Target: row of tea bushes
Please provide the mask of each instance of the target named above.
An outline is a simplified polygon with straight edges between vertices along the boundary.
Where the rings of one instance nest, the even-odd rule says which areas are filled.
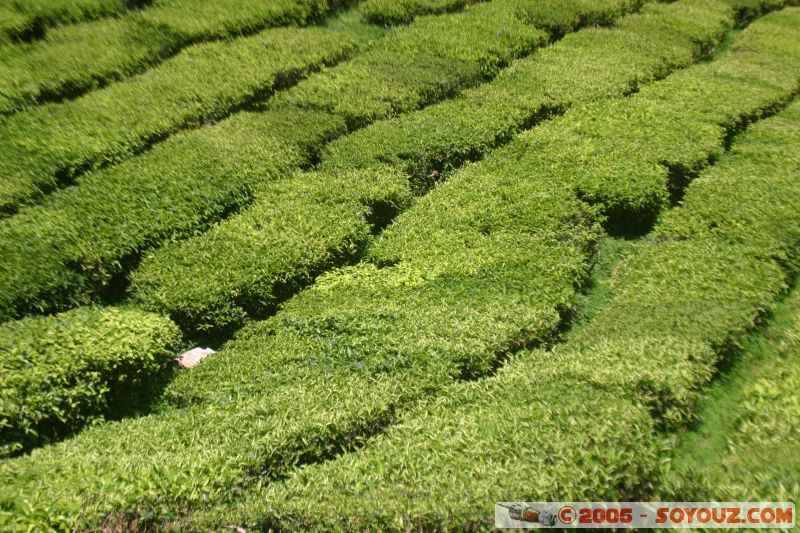
[[[124,0],[4,0],[0,5],[0,41],[4,40],[33,38],[42,33],[50,26],[109,16],[124,12],[129,6],[131,2]]]
[[[417,16],[429,14],[436,14],[459,10],[467,5],[482,0],[365,0],[359,8],[364,17],[372,23],[387,25],[399,24],[411,22]]]
[[[71,178],[85,169],[104,165],[127,157],[182,128],[199,125],[206,121],[221,117],[254,98],[271,92],[325,64],[335,62],[346,56],[354,47],[353,41],[340,33],[322,28],[289,28],[269,30],[251,37],[192,46],[150,71],[68,102],[40,106],[28,112],[11,116],[0,123],[0,174],[4,178],[0,187],[0,210],[8,211]]]
[[[795,287],[789,297],[774,311],[769,328],[760,335],[748,339],[741,355],[721,378],[710,386],[708,394],[697,410],[697,423],[680,438],[680,442],[665,470],[658,497],[697,501],[716,499],[728,501],[761,501],[796,502],[800,494],[800,460],[796,449],[800,436],[800,421],[797,415],[800,404],[800,291]]]
[[[288,0],[264,2],[207,0],[198,5],[196,0],[163,0],[154,2],[147,9],[130,12],[121,17],[107,18],[51,29],[40,40],[4,44],[0,49],[3,60],[0,66],[0,114],[7,114],[22,110],[42,101],[70,98],[102,85],[136,74],[168,57],[189,44],[204,40],[249,34],[264,28],[291,24],[302,25],[314,22],[329,14],[339,2],[318,0],[308,1]]]
[[[0,456],[17,452],[70,433],[98,417],[129,409],[138,402],[145,401],[139,395],[147,393],[177,349],[180,341],[179,329],[166,318],[135,310],[80,308],[52,317],[34,317],[0,324]]]
[[[538,27],[546,28],[558,36],[589,24],[606,24],[628,11],[632,3],[628,0],[599,1],[595,0],[563,0],[559,2],[544,2],[532,3],[523,8],[527,19]],[[421,15],[454,11],[481,0],[367,0],[359,8],[366,19],[374,23],[388,25],[406,23]],[[639,0],[639,5],[646,2]]]

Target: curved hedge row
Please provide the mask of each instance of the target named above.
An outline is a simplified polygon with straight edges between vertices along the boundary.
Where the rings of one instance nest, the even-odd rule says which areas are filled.
[[[111,15],[125,11],[129,6],[129,0],[6,0],[0,8],[0,40],[7,39],[16,39],[34,37],[44,32],[45,28],[59,24],[74,22]]]
[[[733,23],[730,11],[721,3],[703,5],[691,0],[668,6],[648,6],[644,13],[623,18],[620,29],[582,31],[515,65],[490,82],[449,103],[436,104],[409,115],[381,122],[333,142],[324,153],[320,172],[297,178],[298,190],[318,181],[321,185],[315,197],[325,198],[327,183],[341,174],[350,178],[352,194],[349,198],[338,190],[327,201],[331,212],[321,217],[317,205],[288,193],[290,185],[268,186],[252,207],[215,227],[211,232],[158,250],[144,260],[140,268],[132,274],[133,298],[146,307],[172,315],[183,327],[230,328],[279,300],[286,280],[310,281],[316,273],[329,266],[333,257],[356,257],[370,238],[366,219],[375,212],[364,211],[359,177],[384,174],[384,162],[393,165],[395,187],[413,188],[403,170],[412,167],[429,169],[427,162],[445,155],[438,148],[455,139],[471,154],[481,154],[492,147],[481,138],[507,136],[555,102],[562,106],[621,92],[632,83],[645,83],[663,72],[688,64],[702,52],[697,39],[709,44],[720,41],[725,30]],[[279,97],[295,101],[307,85]],[[511,84],[517,87],[514,98],[501,99]],[[359,233],[331,231],[329,228],[362,228]],[[394,202],[386,215],[390,216],[405,204]],[[283,217],[301,221],[288,225],[275,222]],[[578,72],[580,84],[575,83],[569,72]],[[559,89],[563,84],[574,89],[568,93]],[[265,250],[255,257],[251,250]],[[202,285],[192,282],[196,279],[206,280]],[[593,64],[591,71],[579,68]]]
[[[174,354],[180,340],[180,333],[176,326],[166,318],[134,310],[80,308],[56,316],[27,318],[19,321],[0,324],[0,444],[0,456],[38,445],[71,432],[103,415],[128,410],[139,400],[139,393],[152,385],[152,381]]]
[[[87,174],[80,179],[79,185],[51,195],[43,205],[24,210],[0,223],[0,317],[11,318],[25,313],[73,306],[103,295],[135,261],[141,250],[183,236],[193,235],[238,206],[252,201],[259,184],[281,178],[307,162],[310,150],[344,129],[342,121],[324,113],[296,111],[290,112],[241,113],[216,125],[175,135],[151,151],[116,166]]]
[[[255,207],[248,210],[247,216],[236,216],[204,233],[199,246],[168,246],[156,256],[167,268],[149,269],[133,278],[136,301],[154,309],[169,309],[173,318],[185,331],[216,334],[239,327],[250,317],[264,316],[274,311],[280,301],[295,293],[321,272],[362,253],[373,231],[410,204],[411,196],[406,180],[391,170],[373,169],[367,172],[344,172],[334,175],[308,174],[266,185],[254,194]],[[186,274],[197,280],[214,271],[215,276],[201,284],[187,282]],[[239,262],[245,251],[252,260]]]
[[[657,195],[649,177],[665,177],[665,169],[650,158],[697,159],[697,164],[723,151],[727,125],[786,99],[800,84],[800,79],[784,80],[787,62],[800,64],[800,11],[773,15],[745,30],[719,61],[693,67],[652,86],[635,97],[583,107],[524,135],[489,158],[460,172],[407,211],[372,254],[385,261],[400,258],[401,263],[381,268],[367,263],[326,275],[269,320],[249,326],[213,357],[171,383],[165,392],[165,406],[156,414],[85,430],[73,440],[0,464],[0,504],[7,529],[29,525],[75,527],[131,522],[154,525],[185,518],[201,507],[235,505],[241,492],[253,491],[311,461],[330,457],[357,444],[393,420],[415,400],[442,390],[459,377],[478,377],[492,371],[510,350],[552,339],[589,272],[592,244],[602,233],[599,223],[610,202],[592,206],[575,194],[584,187],[627,182],[614,198],[625,206],[668,195],[663,179]],[[608,483],[610,496],[627,490],[614,484],[624,474],[636,475],[636,468],[619,473],[619,465],[632,452],[641,453],[644,476],[657,450],[650,440],[653,423],[635,397],[625,406],[616,396],[599,393],[590,396],[602,412],[634,417],[639,431],[624,434],[622,426],[595,428],[597,417],[575,424],[578,434],[590,430],[602,445],[619,436],[623,449],[586,447],[570,457],[583,464],[598,459],[595,488]],[[623,122],[631,129],[621,152],[609,151],[602,141],[620,133],[610,127]],[[403,229],[426,221],[431,229],[410,239]],[[562,387],[530,402],[533,408],[564,394]],[[552,438],[550,463],[568,451]],[[573,165],[554,177],[555,160]],[[578,403],[564,407],[565,415],[582,406]],[[706,95],[702,102],[694,102],[697,90]],[[572,135],[584,125],[587,135]],[[700,146],[686,154],[685,145]],[[497,477],[512,483],[518,477]],[[59,471],[56,480],[45,473]],[[634,270],[632,280],[644,275]]]
[[[0,43],[7,41],[14,37],[24,35],[33,31],[32,24],[30,20],[10,7],[2,5],[0,5]]]
[[[634,92],[638,87],[665,76],[675,69],[692,63],[703,53],[715,48],[733,23],[732,15],[724,2],[681,1],[673,4],[649,4],[640,13],[623,17],[611,28],[590,28],[566,36],[556,44],[516,63],[501,73],[490,83],[465,91],[456,98],[410,113],[379,122],[329,144],[322,153],[321,169],[362,168],[389,163],[409,173],[415,181],[427,185],[467,161],[477,159],[498,145],[508,141],[515,133],[553,112],[561,112],[578,103]]]
[[[153,26],[136,17],[102,19],[53,29],[41,40],[22,43],[4,44],[0,48],[3,60],[0,64],[0,114],[10,114],[26,109],[41,101],[65,99],[105,84],[140,72],[178,49],[183,39],[168,28]]]
[[[367,442],[364,450],[339,456],[335,460],[299,469],[287,480],[247,493],[245,498],[179,524],[186,531],[211,531],[231,523],[252,530],[352,531],[366,528],[393,531],[440,529],[467,531],[491,530],[495,520],[495,503],[511,499],[521,501],[626,501],[646,484],[656,466],[663,443],[653,437],[653,424],[645,408],[613,393],[590,385],[569,382],[539,383],[536,376],[549,371],[545,366],[532,371],[468,383],[447,389],[443,396],[414,410],[386,433]],[[314,484],[321,517],[312,517],[300,507],[314,501]]]
[[[200,124],[225,115],[237,107],[257,96],[267,94],[325,64],[338,61],[355,47],[353,41],[341,33],[323,28],[290,28],[269,30],[255,36],[234,40],[195,45],[153,69],[133,78],[64,103],[44,105],[0,121],[0,174],[4,178],[0,186],[0,211],[14,210],[19,204],[38,198],[44,192],[88,168],[100,166],[125,158],[181,128]]]
[[[562,0],[558,2],[533,2],[524,6],[523,10],[527,19],[536,26],[547,29],[556,35],[560,35],[586,25],[595,24],[608,24],[621,14],[612,10],[615,6],[622,12],[627,12],[630,8],[631,2],[627,0],[598,1],[594,0]],[[373,23],[388,25],[406,23],[421,15],[454,11],[485,0],[367,0],[358,8],[365,18]],[[640,0],[639,5],[646,3]]]
[[[267,2],[254,2],[250,0],[166,0],[152,0],[151,4],[139,13],[144,20],[150,23],[171,28],[180,33],[195,39],[249,33],[265,27],[308,23],[328,13],[334,8],[347,4],[346,0],[271,0]]]
[[[359,10],[367,20],[375,24],[391,25],[411,22],[415,17],[423,15],[444,13],[461,9],[467,5],[485,0],[367,0],[359,6]]]
[[[194,0],[157,0],[146,9],[128,13],[123,17],[109,18],[56,28],[47,32],[43,39],[28,43],[6,44],[0,51],[4,59],[0,69],[0,115],[21,110],[41,101],[73,97],[101,85],[136,74],[186,46],[197,41],[251,33],[262,28],[292,24],[306,24],[330,12],[339,2],[332,0],[287,0],[263,2],[220,0],[207,0],[199,4]]]
[[[489,527],[494,522],[494,502],[627,499],[653,489],[669,446],[667,432],[688,422],[699,389],[724,359],[738,354],[739,343],[777,303],[796,268],[780,268],[770,244],[792,249],[796,261],[800,244],[800,160],[793,154],[800,139],[800,103],[756,125],[738,140],[729,154],[690,186],[684,207],[672,210],[664,224],[616,269],[609,299],[597,316],[562,346],[549,350],[525,351],[508,362],[495,377],[456,385],[404,418],[364,450],[296,471],[288,480],[248,494],[244,504],[225,505],[192,523],[201,530],[225,523],[260,528],[436,530],[457,525],[466,528]],[[790,411],[798,405],[790,382],[781,383],[776,371],[790,380],[796,378],[793,365],[788,371],[773,368],[770,377],[749,385],[742,431],[734,436],[738,450],[777,450],[778,457],[793,453],[797,423],[764,413]],[[742,456],[713,457],[714,472],[744,468],[746,479],[754,478],[765,490],[754,497],[791,501],[796,458],[787,457],[786,469],[761,479],[765,455],[746,467]],[[753,498],[753,493],[738,490],[738,477],[716,490],[671,493],[674,498]],[[800,29],[800,10],[782,20]],[[327,511],[308,518],[311,504]],[[780,195],[781,202],[771,203],[769,196]]]

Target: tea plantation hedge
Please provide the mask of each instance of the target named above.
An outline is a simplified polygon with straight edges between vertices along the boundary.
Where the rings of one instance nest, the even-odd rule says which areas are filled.
[[[109,18],[61,27],[48,32],[43,39],[31,42],[10,43],[0,46],[0,53],[4,59],[0,65],[0,114],[10,114],[23,110],[43,101],[70,98],[97,87],[139,72],[178,50],[181,41],[178,35],[166,28],[153,26],[137,18],[127,19]]]
[[[51,317],[32,317],[0,324],[0,364],[2,368],[0,402],[0,455],[4,455],[37,445],[75,430],[93,419],[134,403],[142,391],[148,389],[151,383],[177,349],[180,337],[177,327],[166,318],[134,310],[81,308]]]
[[[554,356],[542,350],[508,363],[493,382],[533,373],[544,384],[524,399],[518,387],[488,385],[487,394],[461,396],[473,404],[462,410],[430,407],[438,425],[415,425],[407,410],[413,402],[454,387],[487,387],[481,377],[493,372],[512,351],[553,341],[588,277],[594,243],[602,236],[604,215],[613,208],[656,211],[668,205],[667,164],[699,169],[724,152],[729,134],[744,120],[781,107],[800,85],[785,66],[800,61],[798,10],[788,10],[759,20],[740,34],[718,60],[686,69],[645,88],[636,96],[577,107],[566,115],[518,136],[512,143],[454,175],[408,209],[368,253],[376,261],[328,273],[267,320],[247,326],[214,357],[170,383],[161,410],[150,415],[89,428],[75,438],[0,464],[0,502],[6,527],[92,527],[98,524],[175,524],[178,529],[206,529],[201,522],[186,522],[202,507],[216,507],[225,517],[257,522],[294,515],[291,500],[269,501],[273,511],[245,506],[245,514],[233,513],[242,500],[302,465],[349,450],[402,416],[413,432],[397,431],[402,450],[371,441],[366,449],[386,465],[370,472],[391,472],[409,484],[384,485],[382,491],[439,489],[438,509],[455,509],[457,504],[478,500],[480,506],[461,506],[459,519],[468,524],[485,509],[488,484],[476,481],[482,465],[510,475],[492,478],[506,488],[551,487],[562,494],[623,496],[647,479],[662,443],[653,433],[679,424],[687,410],[682,395],[708,375],[712,340],[746,328],[778,295],[784,282],[780,266],[742,248],[704,238],[655,241],[621,269],[612,297],[582,342],[618,342],[611,351],[572,352],[572,344],[560,350],[563,371],[539,372]],[[612,355],[621,352],[661,365],[650,350],[630,350],[638,319],[642,328],[678,361],[689,352],[695,356],[648,381],[647,367]],[[532,486],[531,472],[494,459],[517,443],[503,437],[513,416],[519,416],[518,439],[552,452],[530,460],[541,476],[559,475]],[[360,523],[400,528],[407,524],[443,524],[430,499],[407,499],[405,512],[377,518],[366,509]],[[432,450],[443,441],[458,450],[487,441],[485,462],[463,460],[448,470],[450,454],[412,453],[413,448]],[[353,516],[346,509],[365,509],[341,487],[323,495],[337,513],[321,518],[341,525]],[[395,459],[420,465],[420,472],[448,471],[447,483],[418,483]],[[302,469],[303,475],[321,471],[313,498],[337,473],[339,461]],[[501,412],[498,430],[480,430],[475,404],[484,404],[477,413]],[[698,312],[704,299],[731,311],[684,318],[685,313]],[[622,122],[630,129],[615,152],[607,144]],[[542,412],[566,419],[566,425],[534,424]],[[311,491],[291,481],[267,490]],[[677,342],[664,342],[664,331],[674,323]],[[588,478],[571,464],[591,467]],[[471,384],[453,384],[460,378],[479,379]],[[632,421],[623,425],[609,422],[617,417]],[[742,299],[725,282],[744,290]],[[450,429],[461,420],[467,430]],[[692,269],[699,260],[710,268]],[[589,137],[582,128],[601,133]]]
[[[21,202],[29,201],[88,168],[100,166],[128,157],[181,128],[196,125],[223,116],[256,96],[267,94],[321,66],[342,59],[355,44],[343,34],[322,28],[273,29],[244,39],[196,45],[141,75],[67,102],[40,106],[28,112],[11,116],[0,123],[0,170],[4,178],[0,192],[0,211],[12,210]]]
[[[32,21],[20,13],[7,6],[2,5],[0,8],[0,44],[8,41],[13,37],[23,35],[33,31],[33,26]]]
[[[144,10],[128,12],[125,16],[108,18],[55,28],[48,32],[39,40],[4,45],[0,51],[5,59],[0,68],[0,113],[8,114],[29,107],[38,102],[73,97],[101,85],[136,74],[197,41],[249,34],[267,27],[315,22],[331,12],[340,2],[316,0],[308,1],[288,0],[264,2],[209,0],[199,3],[195,0],[157,0]]]
[[[0,41],[4,39],[32,39],[45,32],[48,27],[61,24],[108,16],[123,12],[128,8],[130,2],[123,0],[5,0],[0,7]]]
[[[611,22],[621,14],[628,11],[632,2],[625,0],[600,1],[592,0],[563,0],[559,2],[532,2],[523,7],[527,19],[538,27],[546,28],[558,35],[574,30],[589,23],[597,23],[602,24]],[[484,0],[367,0],[359,7],[366,19],[374,23],[389,25],[409,22],[419,15],[454,11]],[[638,5],[646,2],[639,0]],[[618,10],[614,13],[615,6]]]
[[[366,19],[376,24],[392,25],[411,22],[418,15],[445,13],[461,9],[465,6],[482,0],[401,0],[397,1],[385,0],[367,0],[361,4],[359,9]]]

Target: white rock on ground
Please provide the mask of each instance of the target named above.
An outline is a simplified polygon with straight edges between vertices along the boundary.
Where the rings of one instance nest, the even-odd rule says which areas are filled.
[[[189,369],[197,365],[201,360],[214,353],[215,353],[215,350],[208,348],[204,348],[196,347],[177,356],[174,359],[182,369]]]

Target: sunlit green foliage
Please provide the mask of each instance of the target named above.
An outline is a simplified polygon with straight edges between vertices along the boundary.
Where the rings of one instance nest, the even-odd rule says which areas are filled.
[[[177,348],[180,337],[177,327],[165,318],[133,310],[81,308],[52,317],[32,317],[0,325],[0,444],[0,456],[45,442],[50,438],[69,433],[97,417],[127,408],[139,399],[137,395],[148,390],[151,381],[164,367]]]

